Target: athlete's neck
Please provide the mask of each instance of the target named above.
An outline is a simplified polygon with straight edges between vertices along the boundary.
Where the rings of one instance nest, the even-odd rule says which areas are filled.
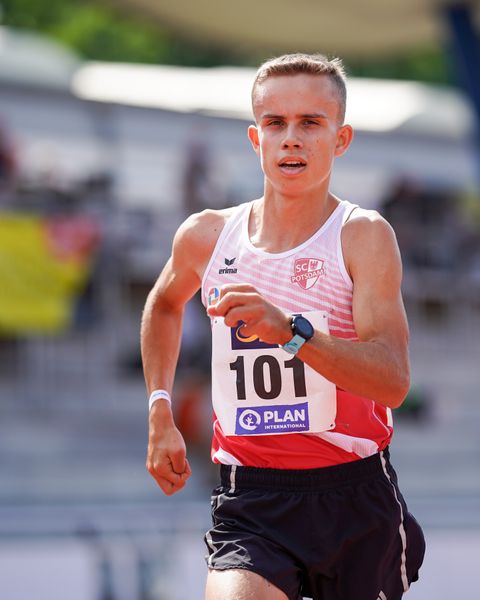
[[[340,202],[333,194],[328,193],[326,198],[313,201],[311,199],[276,197],[272,195],[267,195],[254,202],[249,221],[249,237],[254,246],[267,252],[276,253],[287,251],[298,246],[310,238],[327,220]]]

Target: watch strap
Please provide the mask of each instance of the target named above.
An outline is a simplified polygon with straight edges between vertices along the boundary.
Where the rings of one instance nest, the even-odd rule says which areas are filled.
[[[293,338],[288,342],[281,347],[288,353],[293,355],[296,354],[305,343],[306,339],[296,333]]]

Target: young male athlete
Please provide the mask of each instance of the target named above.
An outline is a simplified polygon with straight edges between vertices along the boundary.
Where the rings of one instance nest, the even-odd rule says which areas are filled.
[[[424,552],[423,532],[408,511],[389,460],[388,447],[393,432],[391,409],[400,406],[409,388],[408,328],[400,291],[401,263],[393,229],[374,211],[367,211],[336,197],[328,190],[333,161],[347,150],[352,139],[352,128],[344,123],[346,95],[342,63],[318,55],[291,54],[274,59],[260,66],[251,95],[256,124],[247,131],[264,173],[264,196],[237,207],[191,215],[176,233],[171,256],[147,300],[142,325],[142,355],[151,408],[147,468],[167,496],[183,488],[190,474],[184,442],[172,419],[170,397],[179,347],[184,305],[199,288],[212,325],[212,395],[214,412],[213,461],[221,464],[221,483],[212,496],[213,525],[205,538],[208,549],[207,600],[297,600],[303,596],[321,600],[399,600],[418,575]]]

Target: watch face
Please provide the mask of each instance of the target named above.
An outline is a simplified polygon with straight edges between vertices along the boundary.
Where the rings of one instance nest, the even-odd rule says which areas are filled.
[[[294,333],[299,335],[307,340],[311,339],[314,333],[314,329],[311,323],[305,318],[301,316],[297,316],[293,318],[292,328]]]

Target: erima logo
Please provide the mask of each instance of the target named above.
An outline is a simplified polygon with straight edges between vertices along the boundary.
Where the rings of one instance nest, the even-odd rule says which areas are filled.
[[[377,599],[378,600],[388,600],[386,595],[385,595],[383,591],[380,591],[379,595]]]
[[[224,268],[220,268],[218,272],[220,273],[218,274],[236,274],[237,272],[237,268],[231,266],[235,263],[236,257],[235,257],[231,259],[229,259],[225,258],[224,260],[226,267]]]
[[[255,435],[267,433],[297,432],[308,431],[309,427],[308,403],[300,403],[302,404],[290,405],[260,406],[245,408],[238,408],[236,418],[236,435]]]

